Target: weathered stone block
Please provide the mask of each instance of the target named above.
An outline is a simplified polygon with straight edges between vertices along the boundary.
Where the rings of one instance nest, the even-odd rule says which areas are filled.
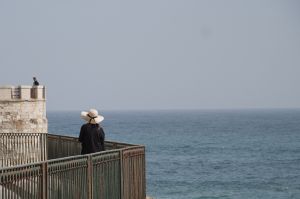
[[[0,100],[11,100],[12,96],[12,89],[15,87],[11,86],[0,86]]]
[[[19,87],[20,89],[20,99],[25,100],[29,100],[31,97],[31,88],[33,87],[29,86],[23,86],[23,85]]]

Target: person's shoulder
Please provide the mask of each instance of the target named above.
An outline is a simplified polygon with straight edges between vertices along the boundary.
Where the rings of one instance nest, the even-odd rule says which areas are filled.
[[[85,128],[90,124],[86,123],[82,125],[81,128]]]

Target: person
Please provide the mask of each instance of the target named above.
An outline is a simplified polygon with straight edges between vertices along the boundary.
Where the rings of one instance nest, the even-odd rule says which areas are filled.
[[[34,86],[39,86],[39,82],[37,81],[36,77],[33,77],[34,82],[33,83]]]
[[[98,114],[98,111],[95,109],[90,109],[89,112],[81,112],[81,118],[88,122],[87,123],[82,125],[81,128],[79,138],[80,143],[81,142],[82,146],[81,155],[86,154],[98,152],[106,150],[105,149],[104,142],[105,138],[105,134],[103,129],[100,125],[99,123],[103,121],[104,117]]]

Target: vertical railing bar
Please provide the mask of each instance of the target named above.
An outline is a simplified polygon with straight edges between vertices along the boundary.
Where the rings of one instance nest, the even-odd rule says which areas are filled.
[[[123,186],[124,182],[123,169],[123,149],[122,149],[119,151],[120,155],[120,166],[119,170],[120,174],[120,199],[124,199],[124,195],[123,192],[124,188]]]
[[[44,154],[43,152],[44,156],[44,161],[47,160],[47,156],[48,152],[47,153],[48,149],[47,134],[46,133],[42,135],[45,135],[43,136],[44,140],[43,138],[44,142],[43,140],[44,144],[45,147],[44,148]]]
[[[87,182],[88,188],[87,186],[88,191],[87,189],[88,195],[88,199],[93,199],[93,189],[92,185],[93,181],[93,175],[92,168],[93,170],[92,159],[92,155],[88,155],[87,164]]]
[[[44,152],[44,148],[47,146],[44,145],[43,138],[43,134],[39,134],[38,137],[39,143],[41,143],[40,152],[40,161],[45,161],[44,158],[44,154],[43,156]]]
[[[58,153],[59,157],[62,157],[62,151],[58,149],[62,149],[59,147],[56,148],[60,151]],[[62,140],[60,136],[59,139],[59,145],[62,146]]]
[[[7,149],[8,148],[12,147],[11,146],[11,142],[9,141],[11,141],[11,137],[9,134],[8,139]],[[7,161],[7,165],[6,165],[7,167],[10,163],[10,159],[11,160],[8,156]],[[8,194],[9,194],[9,193],[8,192]]]
[[[29,136],[30,150],[31,152],[33,148],[33,144],[35,143],[32,143],[32,139],[31,141],[32,137],[30,134]],[[27,161],[28,164],[31,160],[30,153],[28,153],[29,157]]]
[[[144,146],[143,149],[143,156],[142,160],[143,164],[143,197],[146,198],[146,190],[147,192],[146,187],[146,150]]]
[[[53,167],[50,167],[48,170],[50,183],[49,192],[49,197],[50,199],[54,198],[53,195],[54,195],[54,191],[51,190],[54,190],[54,185],[55,187],[54,182],[53,171],[52,173],[53,169]]]
[[[34,175],[34,171],[31,170],[30,174],[30,178],[29,182],[30,186],[30,195],[32,196],[34,195],[32,195],[34,191],[33,188]]]
[[[41,198],[43,199],[47,199],[48,195],[48,164],[47,162],[43,162],[41,165],[41,169],[42,173],[41,171],[42,179],[42,183],[41,181],[42,186],[41,191],[42,189]]]
[[[36,134],[33,134],[33,138],[32,138],[35,145],[34,144],[34,149],[33,151],[35,155],[33,156],[33,160],[34,162],[38,162],[42,160],[38,160],[40,159],[40,153],[37,157],[36,152],[36,150],[34,150],[40,148],[39,147],[39,145],[38,140],[39,140],[37,136],[36,138]],[[38,151],[39,153],[39,150]]]
[[[78,193],[77,195],[77,186],[78,176],[77,171],[78,173],[78,169],[77,165],[78,167],[77,163],[74,163],[74,165],[76,169],[74,171],[75,180],[74,181],[74,190],[76,193],[74,193],[74,195],[79,197]]]

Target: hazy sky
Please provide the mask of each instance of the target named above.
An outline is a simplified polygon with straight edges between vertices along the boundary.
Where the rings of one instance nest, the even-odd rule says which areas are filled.
[[[247,108],[300,107],[300,1],[233,0],[181,0],[121,1],[77,0],[25,1],[1,0],[0,5],[0,85],[32,85],[32,76],[37,76],[40,83],[47,86],[47,110],[85,110],[91,107],[103,109],[174,109],[233,108]]]

